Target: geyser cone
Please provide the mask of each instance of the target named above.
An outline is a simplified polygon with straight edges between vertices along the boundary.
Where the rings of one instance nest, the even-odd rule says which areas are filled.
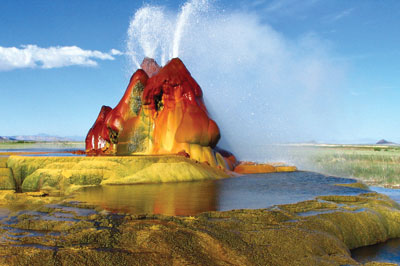
[[[86,145],[87,152],[93,151],[98,154],[115,154],[119,155],[140,154],[187,154],[193,159],[215,166],[232,169],[236,163],[234,156],[222,156],[220,152],[214,150],[220,138],[220,132],[216,123],[210,118],[203,100],[203,92],[183,63],[179,58],[175,58],[168,62],[164,67],[160,68],[154,59],[144,58],[141,69],[137,70],[132,77],[125,93],[118,105],[112,110],[108,112],[101,125],[108,130],[108,136],[103,138],[108,145]],[[98,137],[92,129],[92,138],[96,142]]]

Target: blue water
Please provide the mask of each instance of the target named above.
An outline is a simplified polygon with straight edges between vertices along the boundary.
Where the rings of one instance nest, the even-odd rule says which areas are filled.
[[[0,152],[19,152],[23,153],[30,152],[44,152],[41,154],[21,154],[21,156],[41,156],[39,157],[46,156],[63,156],[61,157],[70,156],[77,156],[81,157],[86,155],[81,155],[73,154],[72,152],[83,149],[76,148],[72,148],[52,147],[43,148],[45,147],[39,147],[37,148],[26,148],[10,149],[8,148],[4,149],[0,149]],[[9,156],[7,155],[0,155],[2,157]],[[72,153],[64,153],[66,152],[70,152]]]
[[[270,207],[274,205],[295,203],[301,201],[309,200],[313,199],[317,196],[326,195],[355,195],[368,191],[357,188],[338,186],[334,184],[345,183],[351,183],[355,182],[354,180],[323,175],[318,173],[298,171],[299,172],[285,173],[261,174],[255,174],[236,178],[220,180],[216,181],[219,187],[218,196],[218,210],[242,209],[247,208],[253,209]]]
[[[378,187],[370,187],[370,189],[382,194],[384,194],[388,196],[392,199],[400,204],[400,189],[393,189]]]
[[[359,248],[352,250],[352,257],[359,262],[366,263],[372,261],[380,262],[393,263],[400,264],[400,239],[398,238],[396,239],[392,239],[382,243],[365,247]]]
[[[266,208],[280,204],[288,204],[313,199],[317,196],[324,195],[354,195],[368,191],[357,188],[334,186],[339,183],[351,183],[356,181],[349,179],[333,177],[311,172],[299,172],[288,173],[257,174],[226,179],[191,182],[127,185],[90,187],[85,188],[78,194],[74,196],[73,200],[87,203],[91,205],[96,205],[113,212],[125,212],[137,214],[146,213],[157,213],[169,215],[195,215],[202,212],[211,211],[223,211],[235,209],[253,209]]]

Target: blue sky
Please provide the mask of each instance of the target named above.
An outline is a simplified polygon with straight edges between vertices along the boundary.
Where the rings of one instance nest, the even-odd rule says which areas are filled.
[[[385,138],[400,143],[400,105],[398,101],[400,94],[400,1],[288,0],[257,0],[253,1],[212,1],[208,10],[196,15],[189,29],[183,36],[180,56],[203,89],[210,112],[221,128],[226,144],[249,140],[272,142],[292,141],[363,142]],[[13,1],[2,0],[0,7],[0,136],[37,134],[42,133],[63,136],[85,136],[103,104],[114,107],[122,96],[131,75],[134,70],[126,53],[127,31],[132,18],[141,7],[160,6],[170,23],[174,24],[185,1]]]

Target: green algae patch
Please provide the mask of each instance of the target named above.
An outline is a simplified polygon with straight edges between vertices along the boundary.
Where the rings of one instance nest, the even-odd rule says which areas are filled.
[[[4,206],[11,209],[16,209],[16,210],[20,209],[31,208],[35,206],[40,206],[44,204],[47,204],[61,202],[63,199],[57,196],[50,196],[46,194],[42,193],[36,194],[28,192],[26,193],[16,193],[15,190],[0,190],[0,207]]]
[[[368,193],[357,196],[322,196],[317,198],[336,203],[339,205],[336,211],[332,212],[321,212],[317,215],[305,217],[307,224],[307,228],[317,230],[328,232],[344,242],[349,249],[379,243],[391,238],[395,238],[400,237],[400,205],[393,201],[387,196],[375,193]]]
[[[355,183],[350,183],[338,184],[334,184],[337,186],[350,187],[354,188],[358,188],[366,190],[369,190],[369,187],[365,184],[361,182],[353,182]]]
[[[0,190],[0,202],[4,204],[5,204],[9,203],[6,201],[10,200],[14,200],[16,198],[14,197],[15,191],[13,190]]]
[[[0,157],[0,168],[6,168],[7,167],[7,163],[8,157]]]
[[[338,209],[338,208],[337,204],[327,201],[310,200],[306,201],[300,202],[296,204],[291,204],[279,205],[279,208],[283,210],[287,211],[291,213],[303,213],[311,211],[320,210],[333,210]]]
[[[11,169],[7,168],[0,168],[0,190],[5,190],[16,189],[16,186]]]
[[[189,181],[224,178],[230,176],[222,170],[180,156],[170,155],[165,156],[132,156],[120,157],[116,156],[110,157],[32,157],[10,156],[7,162],[8,167],[12,169],[16,186],[21,187],[23,191],[56,191],[67,194],[85,186],[146,183],[161,183],[166,182]]]
[[[397,266],[399,265],[394,263],[378,262],[367,262],[369,263],[365,263],[364,266]]]

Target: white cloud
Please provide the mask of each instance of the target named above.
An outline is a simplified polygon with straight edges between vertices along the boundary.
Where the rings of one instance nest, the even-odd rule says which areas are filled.
[[[123,54],[119,51],[113,48],[109,53],[105,53],[94,50],[85,50],[76,46],[60,46],[44,48],[33,45],[23,45],[19,48],[13,47],[0,47],[0,71],[4,71],[23,68],[41,68],[46,69],[57,68],[75,65],[88,66],[97,66],[97,60],[115,60],[113,56]]]
[[[122,55],[124,54],[120,51],[116,49],[111,49],[110,51],[111,55]]]

